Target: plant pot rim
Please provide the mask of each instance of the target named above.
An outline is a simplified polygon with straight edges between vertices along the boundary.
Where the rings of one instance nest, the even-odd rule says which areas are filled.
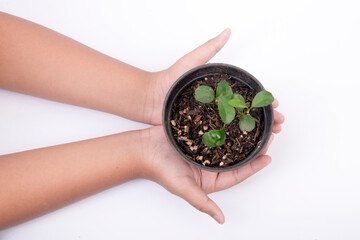
[[[227,74],[237,81],[239,80],[253,89],[246,81],[248,81],[249,81],[257,86],[258,90],[264,90],[264,88],[260,82],[256,78],[246,71],[236,66],[223,63],[211,63],[199,66],[188,71],[179,77],[170,88],[165,98],[163,107],[162,118],[162,123],[167,140],[173,149],[178,155],[181,158],[186,162],[200,169],[213,172],[223,172],[237,169],[255,160],[261,153],[266,146],[271,136],[273,125],[273,110],[272,105],[263,108],[264,118],[264,130],[262,131],[260,139],[257,145],[251,153],[243,160],[230,166],[224,167],[211,167],[200,164],[188,158],[180,148],[177,143],[172,134],[171,122],[171,110],[174,102],[183,91],[195,81],[201,78],[217,74]],[[229,74],[230,71],[241,74],[242,78],[246,78],[246,80],[240,78],[240,76],[232,76],[235,74]],[[192,78],[188,77],[199,73],[200,75]],[[207,69],[210,72],[206,73]]]

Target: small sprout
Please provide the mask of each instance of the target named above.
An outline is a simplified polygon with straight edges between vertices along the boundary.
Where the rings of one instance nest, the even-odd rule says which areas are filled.
[[[226,80],[223,80],[219,82],[219,83],[216,90],[216,100],[214,97],[214,93],[212,89],[208,86],[199,86],[195,91],[195,99],[198,101],[205,103],[209,103],[215,100],[215,103],[219,104],[218,105],[219,113],[222,120],[225,124],[230,124],[228,123],[232,122],[235,117],[235,111],[233,107],[228,104],[228,101],[232,99],[233,98],[238,98],[242,99],[242,96],[238,94],[233,94],[233,92]]]
[[[223,130],[211,130],[211,131],[204,133],[202,139],[203,142],[207,147],[212,148],[218,146],[220,146],[224,144],[226,138],[225,131]]]
[[[190,121],[192,119],[190,115],[187,116],[187,117]]]
[[[176,122],[173,120],[171,120],[171,124],[174,126],[176,126]]]
[[[251,131],[255,128],[256,122],[254,118],[248,112],[255,107],[264,107],[269,105],[275,100],[270,92],[263,90],[256,94],[249,108],[243,96],[239,94],[234,94],[231,87],[226,80],[223,80],[218,83],[216,91],[216,98],[215,98],[213,89],[208,86],[199,86],[195,91],[195,99],[200,102],[207,103],[215,102],[218,106],[218,110],[222,121],[226,124],[230,124],[236,116],[235,108],[240,110],[239,127],[243,132],[244,135]],[[198,134],[202,136],[203,143],[210,148],[223,145],[226,137],[224,130],[214,130],[204,133],[201,129]],[[203,126],[204,131],[208,130],[208,126]],[[190,114],[187,118],[191,120]],[[240,139],[244,137],[243,135],[240,135]],[[201,119],[198,124],[202,124]]]
[[[225,155],[221,158],[224,160],[228,157]]]
[[[225,164],[224,163],[222,160],[219,164],[220,168],[221,167]]]
[[[199,86],[195,91],[195,99],[200,102],[205,103],[209,103],[213,101],[214,101],[215,97],[214,96],[214,92],[212,88],[208,86]]]
[[[267,91],[264,90],[258,93],[257,93],[252,102],[251,107],[246,110],[247,114],[252,108],[257,107],[264,107],[270,105],[274,100],[274,99],[271,93]],[[244,131],[245,136],[246,135],[246,131],[250,132],[251,131],[255,128],[255,120],[252,116],[244,114],[242,114],[239,119],[239,126],[242,131]]]

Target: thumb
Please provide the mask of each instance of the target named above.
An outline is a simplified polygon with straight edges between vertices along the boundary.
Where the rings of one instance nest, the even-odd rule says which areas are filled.
[[[193,68],[206,63],[219,52],[229,39],[231,32],[229,28],[227,28],[221,33],[216,37],[209,40],[205,43],[192,51],[181,58],[172,66],[170,68],[173,72],[175,79],[181,75],[185,72]]]
[[[181,191],[176,194],[185,200],[194,207],[200,211],[205,213],[211,216],[216,221],[220,224],[222,224],[225,222],[225,218],[221,210],[215,202],[209,198],[205,192],[196,185],[192,185],[190,186],[184,187]]]

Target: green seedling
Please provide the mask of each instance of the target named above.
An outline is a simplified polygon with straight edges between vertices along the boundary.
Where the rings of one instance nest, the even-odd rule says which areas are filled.
[[[242,99],[233,99],[228,101],[229,105],[236,108],[240,110],[241,114],[240,118],[239,119],[239,126],[242,131],[248,131],[248,132],[252,131],[255,127],[255,122],[254,118],[250,115],[249,111],[255,107],[264,107],[270,105],[274,100],[274,99],[271,93],[267,91],[263,90],[256,94],[252,102],[250,107],[248,107]]]
[[[237,97],[242,96],[238,94],[233,94],[233,92],[231,88],[225,80],[222,80],[218,85],[216,91],[216,98],[212,88],[208,86],[199,86],[195,91],[195,99],[200,102],[205,103],[210,103],[214,101],[218,104],[218,110],[221,118],[224,123],[227,124],[231,123],[235,116],[235,111],[234,107],[230,106],[228,102],[228,101],[232,99],[234,95],[237,95],[234,97]]]
[[[212,130],[203,134],[202,139],[203,143],[210,148],[223,145],[225,141],[226,137],[225,131],[223,130]]]
[[[254,118],[250,114],[250,110],[256,107],[264,107],[269,105],[273,102],[274,98],[270,92],[264,90],[256,94],[252,102],[250,107],[246,106],[245,99],[239,94],[234,94],[232,90],[227,81],[223,80],[219,82],[216,91],[216,98],[212,88],[208,86],[199,86],[195,91],[195,99],[200,102],[205,103],[211,103],[215,100],[218,105],[219,114],[222,120],[226,124],[230,124],[234,120],[236,112],[235,113],[235,108],[240,111],[241,115],[239,119],[239,128],[243,131],[251,132],[255,127],[255,122]],[[214,138],[210,138],[210,132],[203,134],[203,143],[209,147],[221,146],[223,143],[223,141],[215,141]],[[211,130],[213,131],[224,131],[222,130]],[[225,139],[225,132],[224,134],[224,141]],[[211,141],[207,139],[213,139]]]

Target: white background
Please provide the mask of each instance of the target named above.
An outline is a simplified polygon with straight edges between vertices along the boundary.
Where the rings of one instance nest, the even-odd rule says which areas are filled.
[[[162,70],[186,53],[228,27],[232,28],[232,35],[227,45],[212,61],[229,63],[244,68],[260,80],[280,101],[279,110],[287,117],[282,133],[276,137],[270,151],[273,161],[270,166],[246,181],[230,189],[210,195],[224,211],[227,223],[220,225],[206,215],[198,212],[183,200],[169,193],[159,185],[145,180],[135,180],[111,189],[29,222],[0,232],[0,239],[12,240],[25,239],[267,239],[325,239],[360,239],[360,191],[359,125],[359,108],[360,18],[358,1],[312,1],[267,0],[235,1],[92,1],[0,0],[0,10],[31,20],[62,33],[104,53],[138,67],[151,71]],[[0,154],[4,154],[91,138],[148,126],[108,114],[0,90]]]

